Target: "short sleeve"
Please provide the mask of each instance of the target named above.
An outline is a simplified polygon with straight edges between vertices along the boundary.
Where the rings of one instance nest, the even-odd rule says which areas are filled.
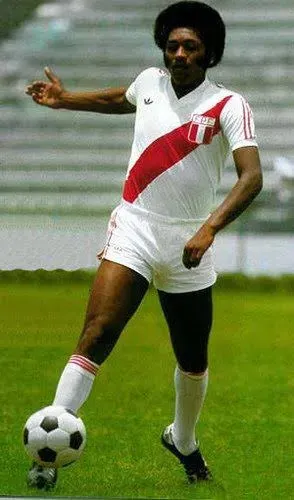
[[[254,120],[252,111],[247,101],[239,94],[235,94],[227,103],[223,109],[220,118],[221,127],[232,151],[241,147],[250,146],[257,146]]]
[[[126,91],[126,94],[125,94],[128,101],[132,104],[136,106],[137,100],[137,80],[134,80],[130,85]]]
[[[146,86],[149,88],[154,84],[154,80],[155,76],[161,75],[162,71],[157,68],[152,67],[146,69],[142,71],[130,85],[126,91],[125,95],[128,101],[132,104],[136,106],[138,101],[139,95]]]

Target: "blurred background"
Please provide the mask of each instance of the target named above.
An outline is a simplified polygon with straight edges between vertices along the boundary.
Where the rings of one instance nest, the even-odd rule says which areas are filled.
[[[134,116],[112,116],[43,108],[34,104],[24,92],[25,86],[32,80],[44,78],[43,69],[47,64],[56,72],[69,90],[91,90],[102,87],[128,85],[140,71],[149,66],[162,66],[162,53],[154,46],[152,33],[154,18],[170,1],[150,0],[146,3],[133,0],[59,0],[48,3],[36,0],[0,0],[0,95],[1,103],[0,126],[1,155],[0,184],[0,269],[84,269],[97,267],[96,253],[103,247],[109,214],[119,201],[131,146]],[[227,26],[227,39],[225,55],[222,64],[208,73],[209,77],[244,95],[253,107],[264,174],[264,190],[248,211],[218,236],[215,245],[215,258],[218,271],[276,275],[294,273],[294,100],[293,28],[294,18],[293,0],[258,0],[238,0],[216,0],[206,2],[219,10]],[[230,157],[218,196],[220,201],[235,182],[236,174]]]

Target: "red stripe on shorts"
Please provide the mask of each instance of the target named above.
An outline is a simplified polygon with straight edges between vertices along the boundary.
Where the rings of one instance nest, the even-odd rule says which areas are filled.
[[[190,127],[193,122],[191,121],[158,138],[146,148],[137,161],[131,169],[128,177],[125,182],[123,192],[123,199],[129,202],[134,202],[139,195],[151,182],[164,172],[170,168],[203,143],[192,142],[188,140],[189,131]],[[220,130],[220,124],[219,119],[221,111],[227,102],[232,96],[228,96],[200,116],[215,118],[216,120],[213,130],[212,136],[216,135]]]

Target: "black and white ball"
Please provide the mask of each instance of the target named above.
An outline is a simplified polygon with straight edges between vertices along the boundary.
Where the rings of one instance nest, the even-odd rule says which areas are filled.
[[[23,440],[25,448],[30,457],[39,464],[48,467],[59,468],[70,464],[76,461],[80,456],[86,444],[86,430],[83,421],[70,410],[60,406],[47,406],[30,416],[24,427],[23,436]]]

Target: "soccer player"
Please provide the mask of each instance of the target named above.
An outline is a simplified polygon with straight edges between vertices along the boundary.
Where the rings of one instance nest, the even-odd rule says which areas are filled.
[[[209,80],[206,75],[207,69],[215,66],[221,61],[225,43],[225,26],[218,12],[204,3],[195,1],[183,1],[168,6],[157,17],[154,28],[154,40],[163,53],[165,69],[149,68],[140,73],[130,86],[89,92],[72,92],[65,90],[60,80],[48,67],[44,69],[49,81],[37,81],[28,86],[27,92],[37,104],[59,109],[80,110],[113,114],[136,113],[133,144],[121,202],[111,215],[106,242],[90,296],[83,329],[77,345],[60,378],[53,403],[77,412],[89,395],[97,371],[113,349],[123,329],[140,304],[152,280],[157,289],[160,302],[169,329],[171,341],[177,363],[175,370],[175,410],[173,422],[164,429],[161,438],[162,445],[178,458],[185,470],[189,482],[211,479],[212,475],[201,453],[195,434],[195,429],[205,397],[208,381],[208,341],[212,323],[212,287],[216,280],[212,259],[211,247],[217,233],[240,215],[250,204],[262,188],[262,176],[252,114],[248,103],[241,95]],[[225,160],[231,151],[237,174],[236,182],[222,203],[215,208],[216,194]],[[56,471],[33,464],[28,479],[29,485],[42,488],[52,488],[56,481]]]

